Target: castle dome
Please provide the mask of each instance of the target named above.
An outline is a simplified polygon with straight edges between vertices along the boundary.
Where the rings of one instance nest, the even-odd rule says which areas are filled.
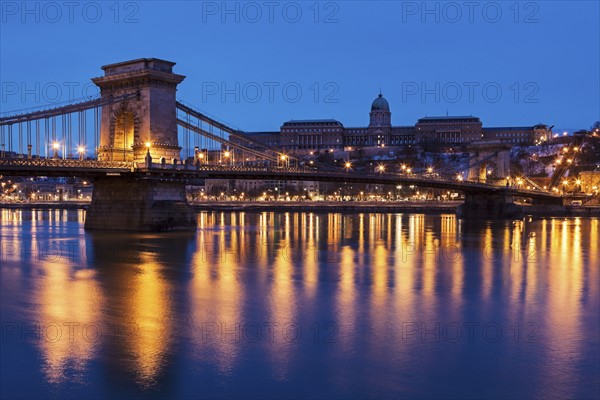
[[[373,101],[371,108],[371,111],[381,111],[390,112],[388,101],[384,98],[382,94],[380,93],[377,98]]]

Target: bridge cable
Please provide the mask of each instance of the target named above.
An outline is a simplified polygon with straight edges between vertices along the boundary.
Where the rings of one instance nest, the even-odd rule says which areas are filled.
[[[22,124],[18,124],[18,132],[19,150],[19,156],[17,157],[21,158],[24,153],[23,152],[23,128]]]
[[[40,119],[36,120],[36,151],[35,149],[36,157],[39,159],[41,155],[40,148]]]

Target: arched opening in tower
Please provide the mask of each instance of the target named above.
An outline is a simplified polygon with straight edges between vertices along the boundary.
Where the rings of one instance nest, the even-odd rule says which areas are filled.
[[[133,151],[132,146],[134,143],[134,116],[132,112],[124,111],[116,116],[113,145],[113,161],[133,161]]]

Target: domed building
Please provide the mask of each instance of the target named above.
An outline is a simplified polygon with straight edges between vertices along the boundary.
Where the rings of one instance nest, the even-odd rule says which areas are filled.
[[[389,103],[383,96],[381,92],[373,102],[371,108],[371,114],[373,114],[373,112],[382,112],[390,114]]]
[[[385,145],[390,143],[391,125],[391,114],[388,101],[383,96],[381,92],[371,105],[370,118],[368,133],[370,143],[379,147],[384,147]]]

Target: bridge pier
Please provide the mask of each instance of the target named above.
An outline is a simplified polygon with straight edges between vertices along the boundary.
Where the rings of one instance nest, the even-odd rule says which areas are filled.
[[[185,183],[177,181],[164,181],[156,179],[112,177],[95,180],[92,201],[86,213],[85,230],[114,230],[147,231],[196,230],[196,215],[187,202],[185,190]]]
[[[464,218],[470,219],[475,218],[518,218],[522,217],[523,213],[522,207],[514,203],[514,196],[510,194],[497,194],[493,195],[487,194],[466,194],[464,204],[459,209],[459,215]]]

